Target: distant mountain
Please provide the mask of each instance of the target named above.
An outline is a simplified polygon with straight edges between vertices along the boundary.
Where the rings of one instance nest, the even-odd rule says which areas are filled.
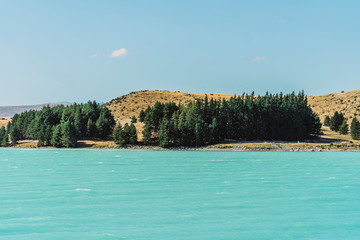
[[[68,102],[64,102],[65,103],[42,104],[34,105],[11,106],[0,106],[0,117],[12,117],[16,114],[31,110],[39,110],[44,106],[48,105],[52,107],[55,106],[63,104],[63,105],[67,105],[69,104]]]

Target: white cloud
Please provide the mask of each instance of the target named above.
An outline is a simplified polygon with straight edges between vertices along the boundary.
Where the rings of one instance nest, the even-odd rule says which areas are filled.
[[[247,58],[246,61],[250,61],[254,62],[258,61],[262,61],[266,59],[266,56],[254,56],[256,57]]]
[[[111,57],[114,58],[128,55],[128,51],[124,48],[119,49],[115,50],[111,53]]]
[[[92,54],[91,57],[92,58],[94,58],[98,56],[98,54],[94,53],[96,54]]]

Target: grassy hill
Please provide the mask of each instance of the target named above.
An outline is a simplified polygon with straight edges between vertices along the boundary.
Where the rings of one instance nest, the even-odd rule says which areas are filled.
[[[206,93],[190,93],[167,91],[138,91],[140,92],[135,92],[116,98],[105,104],[111,111],[117,121],[130,119],[133,115],[138,116],[141,110],[153,105],[158,101],[163,102],[173,101],[171,102],[186,104],[191,101],[198,99],[205,98]],[[356,90],[351,92],[339,93],[335,93],[317,96],[308,96],[308,102],[314,111],[318,114],[322,121],[323,121],[326,115],[332,115],[336,111],[344,113],[345,117],[351,119],[354,114],[360,114],[360,90]],[[221,99],[223,98],[228,99],[234,95],[227,94],[212,94],[208,93],[208,98]]]
[[[326,115],[333,115],[335,111],[341,112],[350,120],[355,115],[360,115],[360,90],[353,91],[340,93],[333,93],[324,95],[316,96],[308,96],[308,102],[312,108],[314,112],[318,114],[322,121],[323,121]]]

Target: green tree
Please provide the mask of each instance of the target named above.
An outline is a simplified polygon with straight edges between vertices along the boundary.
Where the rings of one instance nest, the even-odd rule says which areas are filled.
[[[356,119],[358,118],[354,117],[351,124],[351,135],[352,139],[356,140],[360,140],[360,122]]]
[[[53,130],[51,141],[50,140],[51,145],[57,148],[62,147],[62,141],[61,143],[62,133],[62,128],[61,124],[57,124],[59,125],[54,126],[54,132]]]
[[[20,134],[21,134],[19,129],[17,125],[16,124],[12,124],[14,125],[11,125],[10,130],[10,137],[11,143],[12,145],[16,145],[20,139]]]
[[[4,139],[6,136],[6,130],[4,126],[3,125],[0,129],[0,144],[1,146]]]
[[[334,131],[338,132],[341,125],[343,123],[344,117],[342,113],[339,113],[336,111],[330,121],[330,128],[333,132]]]
[[[64,123],[62,127],[62,134],[61,141],[63,146],[67,148],[72,148],[77,146],[77,142],[76,129],[72,120],[69,119],[69,120]]]
[[[134,144],[137,143],[137,131],[135,126],[132,122],[130,125],[129,134],[129,142],[130,144]]]
[[[152,128],[150,123],[145,123],[144,128],[142,132],[143,136],[143,140],[144,144],[149,145],[152,143]]]
[[[95,137],[96,135],[96,126],[90,118],[89,118],[87,122],[86,133],[87,136],[90,137]]]
[[[344,135],[348,134],[348,130],[349,126],[346,119],[345,118],[340,126],[339,131],[340,134]]]
[[[122,126],[120,122],[115,126],[115,127],[113,131],[113,139],[115,143],[121,146],[125,145],[124,144],[124,139]]]
[[[131,119],[131,123],[137,123],[137,119],[134,114]]]
[[[144,121],[146,115],[144,111],[145,110],[141,110],[139,114],[139,121],[142,122]]]
[[[327,114],[324,120],[324,126],[330,126],[330,118]]]
[[[162,147],[166,148],[169,147],[170,143],[169,138],[169,120],[164,117],[161,122],[160,124],[159,135],[159,146]]]

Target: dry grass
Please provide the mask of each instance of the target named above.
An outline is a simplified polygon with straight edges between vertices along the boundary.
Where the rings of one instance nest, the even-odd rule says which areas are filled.
[[[101,149],[106,148],[115,148],[117,145],[112,141],[93,140],[92,140],[82,140],[78,141],[79,148],[97,148]]]
[[[12,120],[11,119],[10,117],[0,117],[0,127],[5,126],[6,128],[7,123]]]
[[[134,92],[112,100],[105,104],[110,110],[114,116],[116,121],[118,121],[126,119],[130,119],[133,115],[138,116],[141,110],[145,110],[148,106],[152,106],[158,101],[163,103],[171,101],[177,104],[186,104],[192,101],[205,98],[206,93],[190,93],[167,91],[141,91],[137,92]],[[209,99],[211,98],[218,99],[228,99],[235,95],[225,94],[207,94]]]
[[[326,115],[332,116],[336,111],[341,112],[345,115],[345,117],[349,119],[349,123],[354,115],[360,115],[360,90],[356,90],[348,92],[340,93],[335,93],[324,95],[316,96],[312,96],[308,97],[308,102],[312,108],[314,112],[316,112],[319,116],[322,121],[324,120]]]

